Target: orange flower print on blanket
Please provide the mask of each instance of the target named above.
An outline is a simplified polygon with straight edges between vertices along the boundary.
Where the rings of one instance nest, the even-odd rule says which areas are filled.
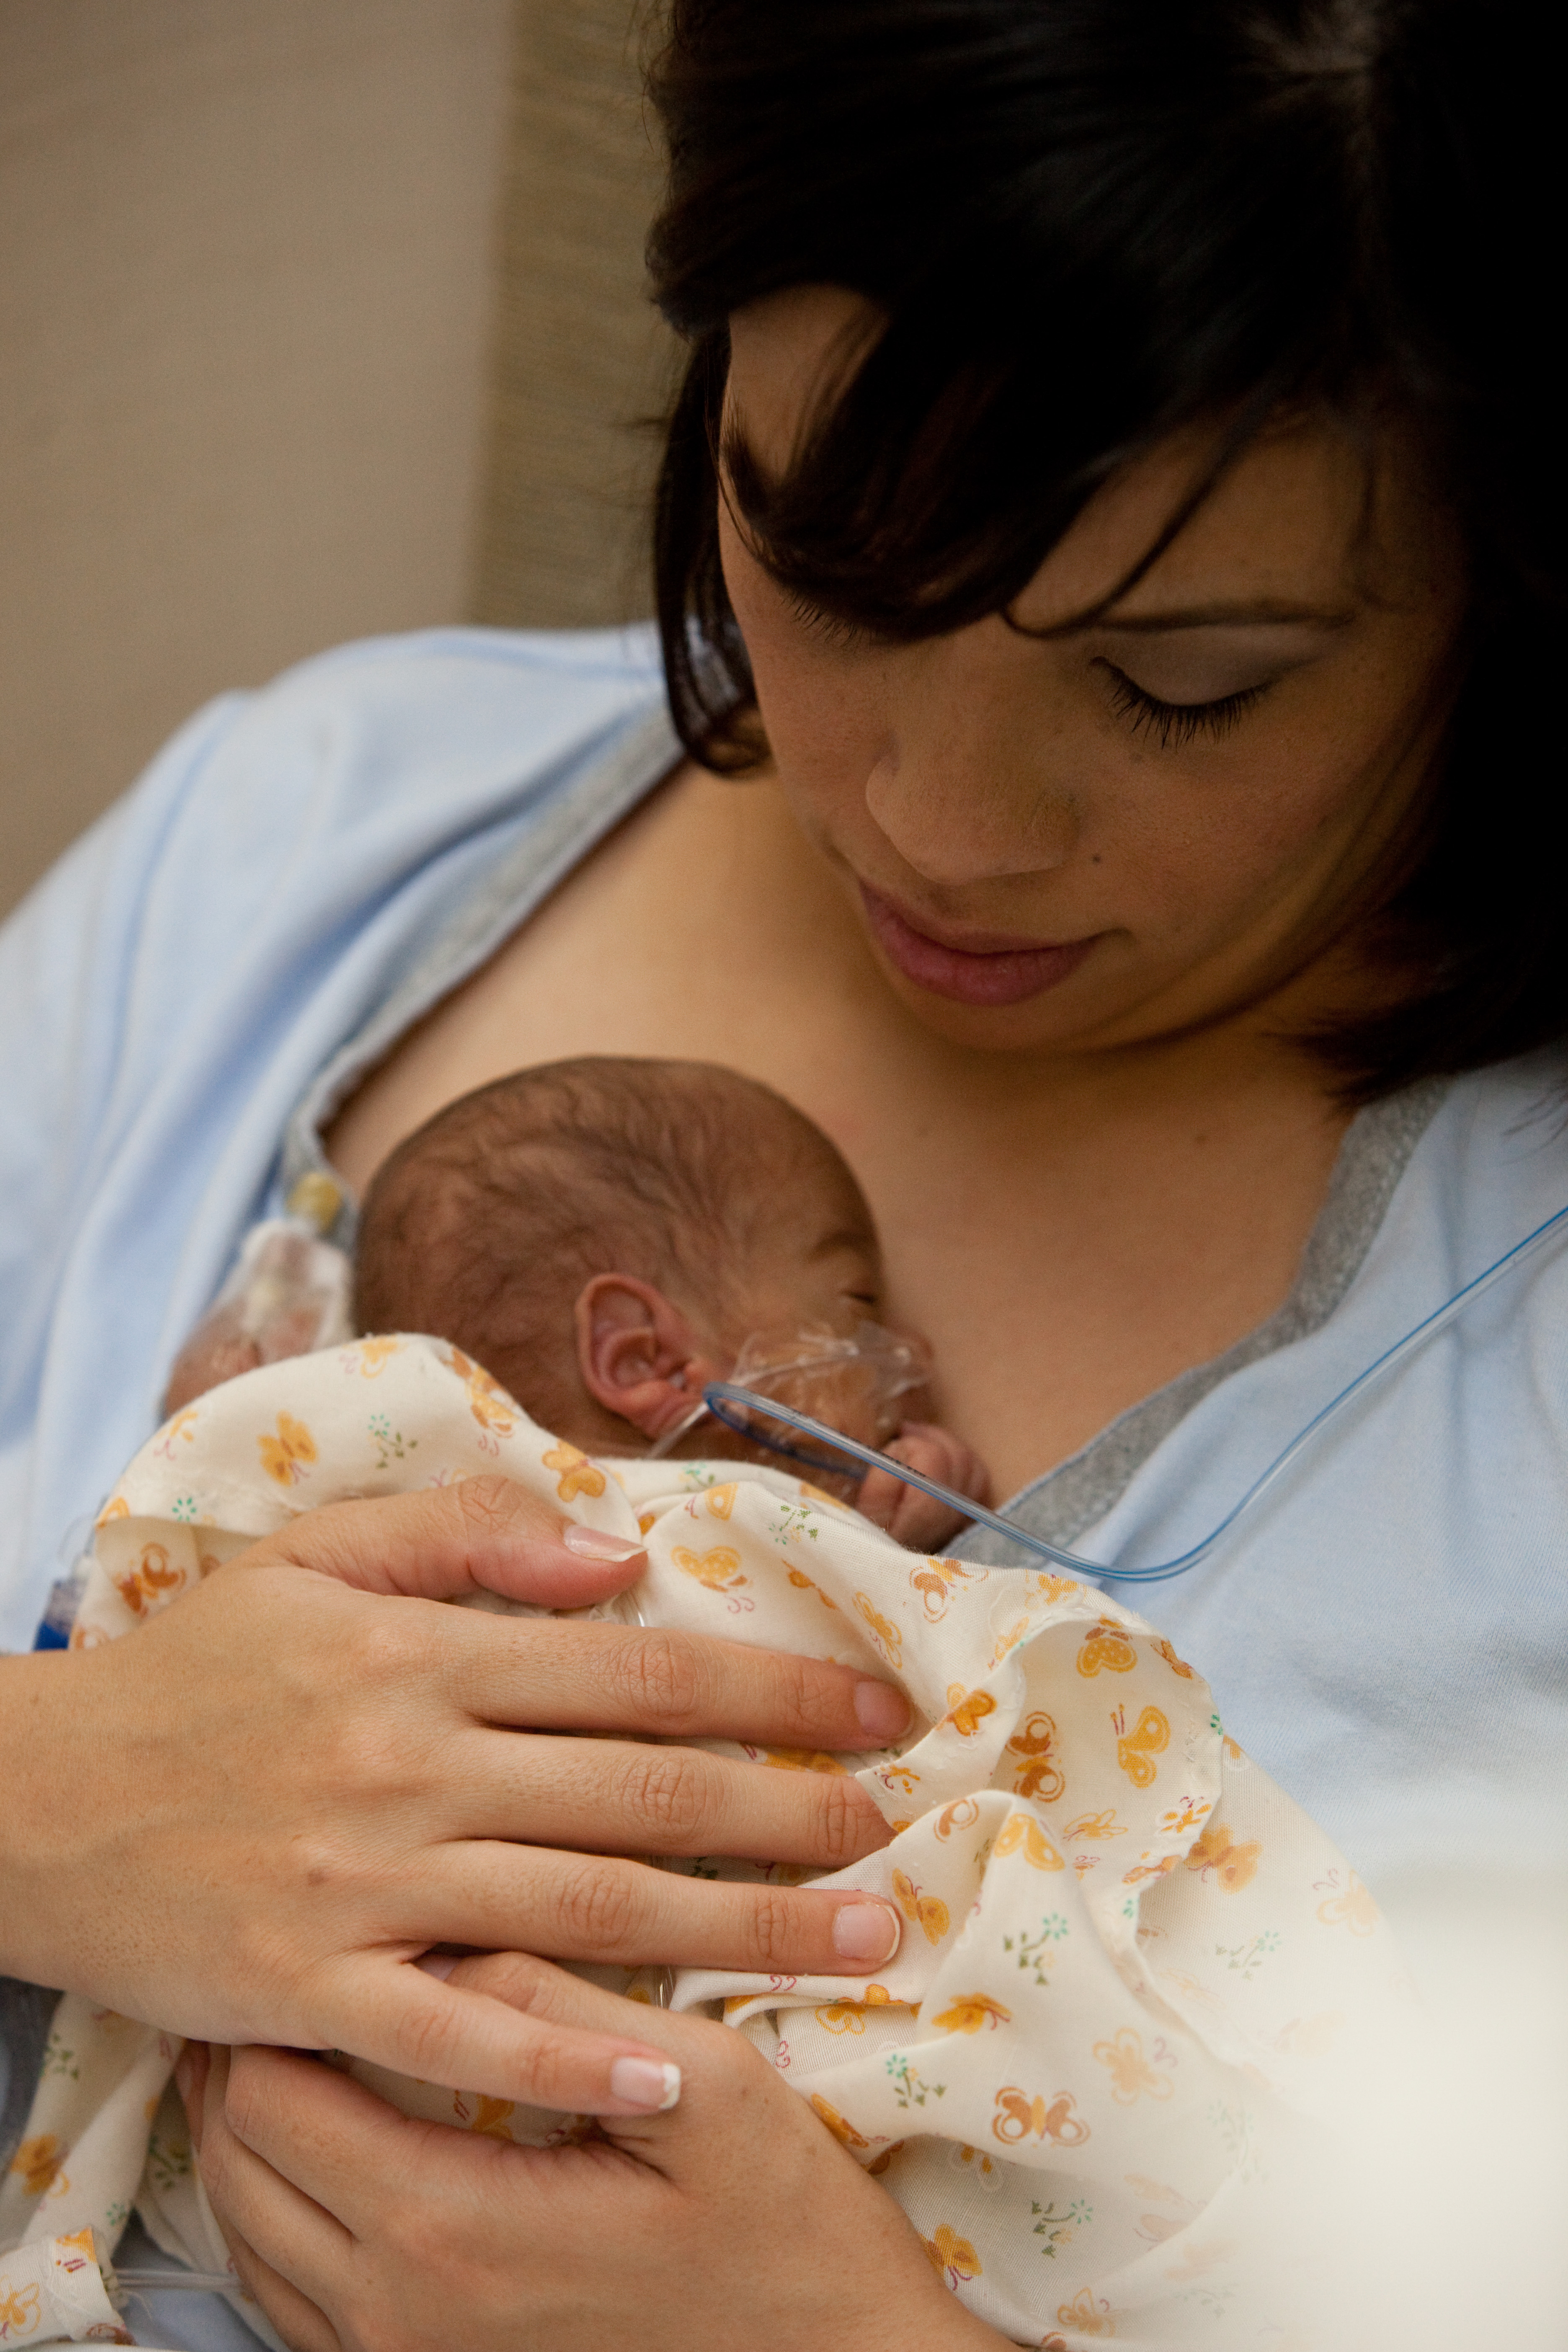
[[[732,1612],[753,1605],[749,1599],[742,1599],[742,1588],[748,1586],[749,1579],[742,1572],[740,1552],[729,1546],[716,1546],[700,1554],[684,1546],[673,1548],[671,1557],[675,1566],[709,1591],[724,1596]]]
[[[1174,2084],[1169,2074],[1161,2074],[1145,2056],[1142,2035],[1132,2027],[1122,2027],[1112,2039],[1097,2042],[1092,2048],[1095,2059],[1108,2069],[1112,2078],[1112,2096],[1119,2105],[1131,2105],[1145,2095],[1160,2101],[1171,2097]]]
[[[1111,1719],[1118,1733],[1117,1754],[1119,1765],[1137,1789],[1146,1789],[1154,1781],[1157,1769],[1152,1758],[1165,1750],[1170,1741],[1170,1721],[1159,1708],[1148,1705],[1142,1710],[1131,1733],[1127,1732],[1122,1710],[1118,1709]]]
[[[453,1346],[447,1360],[450,1368],[465,1384],[470,1412],[487,1436],[501,1437],[510,1435],[517,1423],[518,1409],[513,1401],[489,1374]]]
[[[362,1377],[367,1380],[378,1378],[389,1361],[402,1350],[403,1341],[396,1335],[374,1335],[359,1341],[352,1352],[357,1362],[357,1370]]]
[[[39,2287],[32,2281],[17,2289],[4,2273],[0,2273],[0,2341],[23,2340],[37,2327],[41,2315]]]
[[[996,2113],[992,2126],[994,2137],[1005,2145],[1017,2145],[1032,2137],[1063,2147],[1079,2147],[1091,2136],[1089,2125],[1073,2113],[1075,2103],[1072,2094],[1061,2091],[1048,2100],[1041,2095],[1031,2098],[1018,2086],[1007,2086],[995,2092]]]
[[[1020,1730],[1007,1742],[1006,1754],[1017,1759],[1014,1778],[1015,1792],[1022,1796],[1050,1803],[1061,1796],[1065,1789],[1065,1778],[1052,1754],[1058,1737],[1056,1725],[1050,1715],[1040,1710],[1028,1716]]]
[[[1077,1659],[1078,1672],[1085,1677],[1092,1677],[1103,1671],[1121,1673],[1131,1671],[1137,1661],[1136,1648],[1124,1631],[1111,1621],[1100,1620],[1085,1636]]]
[[[856,1611],[869,1630],[876,1645],[890,1664],[897,1668],[902,1664],[902,1637],[898,1628],[878,1611],[869,1595],[861,1591],[855,1595]]]
[[[11,2161],[9,2171],[21,2179],[25,2193],[30,2200],[44,2196],[61,2177],[67,2148],[54,2134],[40,2134],[21,2143]]]
[[[995,1839],[992,1850],[994,1856],[1003,1858],[1016,1852],[1022,1852],[1025,1859],[1034,1868],[1049,1871],[1062,1870],[1066,1866],[1063,1857],[1033,1815],[1021,1810],[1010,1814]]]
[[[921,1594],[925,1616],[929,1622],[939,1622],[944,1615],[952,1594],[965,1580],[983,1580],[988,1570],[952,1559],[926,1558],[910,1570],[910,1583],[912,1590]]]
[[[982,2274],[982,2264],[973,2244],[957,2235],[949,2224],[938,2226],[932,2238],[921,2241],[936,2273],[952,2288]]]
[[[1112,2338],[1116,2332],[1109,2304],[1095,2297],[1091,2289],[1085,2286],[1072,2303],[1059,2305],[1056,2315],[1059,2326],[1085,2336]],[[1051,2333],[1042,2339],[1040,2352],[1066,2352],[1065,2337]]]
[[[935,1946],[948,1934],[951,1922],[947,1906],[940,1898],[924,1895],[903,1871],[894,1870],[892,1882],[894,1895],[906,1917],[920,1927],[930,1943]]]
[[[788,1570],[788,1581],[795,1588],[814,1592],[825,1607],[837,1611],[838,1605],[806,1572],[795,1568]]]
[[[557,1496],[563,1502],[570,1502],[582,1496],[595,1499],[605,1491],[605,1475],[578,1449],[563,1440],[542,1455],[542,1466],[557,1474]]]
[[[994,2030],[1000,2024],[1012,2022],[1011,2012],[990,1996],[982,1992],[958,1995],[932,2021],[939,2027],[973,2036],[987,2028]]]
[[[257,1441],[262,1469],[270,1479],[285,1488],[298,1485],[306,1474],[305,1466],[318,1460],[318,1448],[309,1427],[284,1411],[278,1413],[275,1434],[262,1434]]]
[[[840,2144],[852,2151],[868,2148],[871,2143],[861,2135],[820,2095],[812,2094],[808,2102],[819,2118]]]
[[[1381,1913],[1375,1901],[1356,1873],[1350,1871],[1343,1891],[1332,1893],[1318,1906],[1317,1917],[1326,1926],[1345,1926],[1352,1935],[1363,1937],[1370,1935],[1379,1923]],[[1339,1878],[1336,1871],[1330,1881],[1331,1886]]]
[[[141,1616],[179,1590],[185,1580],[183,1569],[171,1565],[166,1547],[151,1541],[142,1547],[135,1566],[118,1574],[113,1579],[117,1590],[132,1615]]]
[[[949,1691],[950,1711],[942,1720],[943,1725],[951,1725],[963,1738],[971,1738],[976,1735],[983,1720],[996,1712],[996,1701],[982,1689],[964,1693],[962,1685],[954,1685]]]
[[[1262,1849],[1259,1840],[1237,1843],[1225,1822],[1211,1820],[1185,1858],[1185,1868],[1206,1876],[1212,1871],[1220,1888],[1226,1893],[1237,1893],[1247,1885],[1256,1874]]]

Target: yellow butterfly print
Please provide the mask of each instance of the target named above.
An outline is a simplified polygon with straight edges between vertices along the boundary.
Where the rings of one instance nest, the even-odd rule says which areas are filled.
[[[512,2137],[508,2122],[514,2110],[514,2102],[480,2094],[477,2099],[477,2110],[470,2128],[475,2135],[489,2136],[510,2143]]]
[[[185,1579],[183,1569],[170,1565],[168,1551],[161,1543],[150,1542],[142,1547],[136,1567],[114,1576],[114,1585],[132,1614],[139,1616],[182,1588]]]
[[[820,1588],[810,1576],[802,1570],[793,1568],[788,1570],[788,1580],[791,1585],[797,1589],[814,1591],[826,1608],[837,1611],[837,1603]]]
[[[451,1368],[465,1383],[470,1412],[482,1430],[499,1436],[510,1434],[519,1412],[515,1402],[489,1374],[453,1346],[448,1359]],[[604,1491],[602,1476],[599,1487],[582,1490],[595,1493]],[[581,1461],[574,1448],[563,1448]]]
[[[1159,2073],[1144,2055],[1142,2036],[1131,2027],[1124,2027],[1111,2039],[1093,2044],[1093,2057],[1110,2071],[1112,2080],[1112,2096],[1119,2104],[1130,2105],[1144,2095],[1160,2101],[1172,2096],[1174,2083],[1169,2074]]]
[[[983,1580],[988,1572],[984,1569],[971,1567],[958,1561],[943,1559],[927,1558],[910,1570],[910,1588],[922,1595],[924,1612],[928,1622],[937,1622],[944,1616],[952,1591],[965,1580]]]
[[[1226,1893],[1237,1893],[1255,1877],[1262,1849],[1259,1840],[1237,1844],[1225,1823],[1212,1819],[1185,1857],[1186,1868],[1205,1875],[1212,1869],[1219,1885]]]
[[[1097,1812],[1086,1812],[1067,1827],[1064,1834],[1069,1840],[1107,1840],[1127,1834],[1125,1825],[1117,1826],[1114,1808],[1108,1808]]]
[[[939,2278],[944,2278],[951,2288],[982,2274],[981,2261],[973,2244],[958,2236],[950,2225],[942,2224],[931,2239],[922,2239],[921,2243]]]
[[[1021,1850],[1026,1862],[1037,1869],[1054,1871],[1065,1868],[1064,1859],[1033,1815],[1022,1811],[1016,1811],[1009,1815],[993,1845],[993,1856],[1003,1857]]]
[[[1011,2021],[1011,2012],[987,1994],[977,1992],[956,1996],[949,2007],[934,2018],[935,2025],[973,2036],[986,2027],[994,2029],[1000,2023]]]
[[[896,1668],[901,1664],[901,1634],[897,1627],[877,1610],[869,1595],[862,1591],[855,1595],[855,1608],[871,1633],[873,1639],[891,1664]]]
[[[123,1496],[117,1495],[111,1497],[104,1506],[94,1523],[96,1528],[102,1528],[117,1518],[130,1516],[129,1503]]]
[[[1103,1671],[1121,1673],[1131,1671],[1136,1664],[1136,1649],[1125,1632],[1112,1622],[1101,1619],[1085,1636],[1077,1659],[1078,1671],[1082,1676],[1092,1677]]]
[[[954,1685],[959,1694],[955,1703],[950,1692],[950,1711],[943,1720],[943,1725],[951,1724],[963,1738],[969,1738],[976,1735],[983,1720],[996,1712],[996,1701],[982,1689],[963,1694],[961,1685]]]
[[[1349,1874],[1348,1884],[1344,1892],[1331,1896],[1319,1906],[1317,1915],[1321,1923],[1331,1926],[1345,1926],[1355,1936],[1370,1935],[1379,1923],[1381,1915],[1377,1903],[1354,1871]]]
[[[1159,1826],[1162,1834],[1177,1835],[1190,1828],[1196,1828],[1212,1810],[1210,1801],[1194,1801],[1188,1798],[1162,1815]]]
[[[266,1475],[285,1488],[299,1483],[305,1474],[301,1465],[316,1462],[319,1451],[309,1428],[284,1411],[277,1415],[277,1435],[261,1435],[258,1440],[261,1464]]]
[[[377,1378],[388,1362],[401,1351],[403,1343],[399,1337],[393,1335],[374,1335],[359,1341],[354,1351],[358,1359],[358,1368],[362,1377],[367,1379]]]
[[[1016,1620],[1011,1628],[1000,1636],[993,1651],[990,1664],[994,1666],[1000,1663],[1031,1629],[1031,1620],[1027,1615]]]
[[[1031,1713],[1021,1728],[1007,1743],[1006,1753],[1019,1759],[1015,1774],[1015,1790],[1020,1795],[1047,1802],[1053,1801],[1064,1792],[1065,1778],[1050,1754],[1058,1735],[1053,1718],[1046,1712]]]
[[[950,1915],[947,1906],[940,1898],[926,1895],[902,1871],[895,1870],[892,1882],[895,1897],[908,1919],[921,1927],[931,1944],[937,1945],[949,1931]]]
[[[765,1751],[763,1759],[767,1765],[781,1769],[812,1771],[845,1775],[848,1769],[838,1759],[824,1751],[808,1751],[802,1749],[778,1748]]]
[[[837,2033],[861,2034],[865,2029],[865,2013],[868,2009],[881,2007],[906,2007],[905,2003],[895,2003],[886,1988],[874,1983],[867,1986],[860,1999],[845,1998],[817,2008],[815,2011],[816,2020],[828,2031]]]
[[[51,2188],[60,2174],[68,2150],[54,2134],[41,2134],[22,2142],[12,2159],[9,2170],[22,2179],[25,2194],[31,2199],[41,2197]]]
[[[877,1775],[889,1793],[898,1792],[910,1796],[921,1784],[921,1776],[902,1762],[899,1761],[879,1768]]]
[[[1136,1788],[1149,1788],[1156,1777],[1156,1767],[1152,1759],[1168,1747],[1170,1738],[1169,1720],[1159,1708],[1150,1706],[1144,1706],[1131,1733],[1121,1732],[1117,1744],[1118,1762]],[[1121,1719],[1120,1712],[1114,1719],[1120,1730]]]
[[[31,2333],[39,2321],[41,2314],[38,2285],[31,2282],[20,2289],[16,2288],[8,2279],[0,2273],[0,2338],[9,2337],[14,2330],[18,2339]]]
[[[1097,2303],[1091,2288],[1085,2286],[1072,2303],[1058,2306],[1057,2317],[1059,2326],[1072,2329],[1079,2335],[1114,2336],[1115,2329],[1109,2305],[1102,2300]],[[1061,2338],[1052,2336],[1043,2339],[1041,2352],[1066,2352]]]
[[[996,2113],[993,2120],[993,2133],[1003,2144],[1016,2145],[1032,2137],[1062,2147],[1079,2147],[1090,2137],[1089,2126],[1072,2113],[1076,2102],[1070,2093],[1060,2092],[1048,2101],[1042,2095],[1030,2098],[1018,2086],[1007,2086],[995,2092]]]
[[[733,1547],[719,1546],[699,1554],[684,1547],[675,1547],[671,1556],[676,1566],[711,1591],[718,1592],[733,1591],[750,1581],[741,1570],[741,1555]]]
[[[570,1502],[582,1496],[595,1499],[604,1494],[606,1481],[604,1473],[576,1448],[563,1441],[542,1455],[542,1466],[558,1474],[557,1495],[562,1501]]]
[[[868,2148],[871,2143],[861,2135],[820,2095],[812,2094],[809,2100],[811,2107],[840,2144],[851,2150]]]
[[[1068,1595],[1077,1593],[1082,1589],[1077,1580],[1051,1572],[1041,1572],[1037,1579],[1037,1590],[1047,1602],[1053,1602]]]
[[[936,1834],[944,1841],[956,1830],[969,1827],[979,1819],[978,1805],[973,1798],[967,1796],[951,1801],[942,1808],[935,1825]]]
[[[737,1482],[730,1481],[707,1490],[705,1497],[706,1507],[710,1515],[727,1521],[731,1516],[738,1490]]]
[[[1180,1658],[1168,1640],[1159,1636],[1148,1636],[1150,1646],[1158,1654],[1163,1657],[1176,1675],[1186,1679],[1194,1679],[1194,1669]]]

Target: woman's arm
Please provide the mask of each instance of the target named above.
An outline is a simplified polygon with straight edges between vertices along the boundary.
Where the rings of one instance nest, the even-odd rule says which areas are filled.
[[[849,1777],[773,1773],[669,1743],[717,1735],[818,1750],[891,1738],[908,1718],[900,1695],[850,1670],[695,1638],[601,1624],[521,1619],[430,1604],[482,1587],[553,1605],[585,1603],[628,1582],[642,1560],[598,1565],[565,1549],[558,1520],[514,1486],[480,1479],[441,1490],[322,1509],[252,1549],[127,1638],[85,1653],[0,1660],[8,1784],[0,1835],[0,1971],[82,1991],[121,2011],[206,2039],[342,2048],[428,2081],[588,2112],[617,2107],[608,2068],[644,2036],[559,2035],[489,1997],[407,1965],[435,1944],[525,1948],[567,1958],[850,1972],[881,1964],[897,1943],[897,1915],[879,1901],[689,1879],[620,1856],[717,1853],[837,1866],[886,1842],[882,1820]],[[558,1734],[620,1732],[648,1745]]]
[[[242,2274],[285,2339],[303,2352],[598,2352],[631,2343],[647,2352],[818,2352],[839,2343],[860,2352],[996,2352],[1005,2340],[955,2303],[900,2210],[827,2134],[807,2105],[739,2034],[699,2020],[646,2011],[647,2037],[680,2066],[685,2090],[674,2112],[606,2123],[602,2139],[551,2149],[528,2148],[403,2117],[359,2085],[306,2059],[271,2051],[192,2053],[183,2080],[205,2185]],[[537,1963],[509,1956],[463,1964],[459,1975],[554,2031],[612,2030],[627,2004]]]

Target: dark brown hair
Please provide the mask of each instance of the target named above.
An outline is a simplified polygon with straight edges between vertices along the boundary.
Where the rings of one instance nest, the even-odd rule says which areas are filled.
[[[692,348],[668,436],[657,518],[657,592],[672,709],[687,747],[719,772],[742,772],[759,755],[750,671],[718,562],[716,446],[732,310],[787,286],[831,282],[872,298],[887,322],[867,360],[777,485],[744,484],[747,528],[778,582],[816,608],[899,640],[929,636],[1007,608],[1098,486],[1182,425],[1228,416],[1231,455],[1281,407],[1329,408],[1357,424],[1391,412],[1412,423],[1467,538],[1474,599],[1462,678],[1432,792],[1366,932],[1398,973],[1395,1009],[1348,1022],[1315,1042],[1360,1098],[1555,1041],[1568,1029],[1568,982],[1550,829],[1562,764],[1552,700],[1564,614],[1564,455],[1552,320],[1563,210],[1553,76],[1539,48],[1542,20],[1513,0],[675,0],[650,87],[670,145],[670,192],[648,246],[657,299]]]

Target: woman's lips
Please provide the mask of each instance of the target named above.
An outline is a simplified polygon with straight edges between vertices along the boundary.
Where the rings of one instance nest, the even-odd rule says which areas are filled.
[[[976,934],[976,943],[961,948],[950,945],[916,928],[893,904],[861,881],[859,887],[872,932],[889,961],[915,984],[939,996],[978,1006],[999,1007],[1021,1003],[1065,981],[1079,968],[1095,943],[1095,937],[1058,945],[1037,944],[999,935]]]

